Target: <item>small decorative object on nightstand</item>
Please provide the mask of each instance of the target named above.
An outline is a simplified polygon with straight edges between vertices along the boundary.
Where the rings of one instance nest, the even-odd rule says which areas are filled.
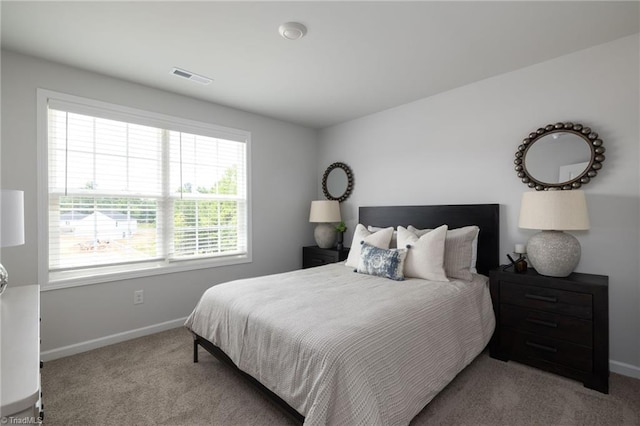
[[[344,233],[347,229],[346,225],[343,220],[336,226],[337,234],[337,243],[336,247],[338,251],[342,251],[344,248],[343,239],[344,241]]]
[[[505,361],[513,360],[581,381],[587,387],[608,394],[609,360],[608,276],[579,273],[573,273],[565,278],[554,278],[540,275],[530,267],[525,273],[515,273],[510,269],[498,268],[490,272],[490,287],[496,321],[496,327],[490,346],[491,357]]]
[[[308,246],[303,248],[303,269],[329,264],[346,260],[349,252],[349,248],[344,248],[341,250],[334,248],[324,249],[317,246]]]
[[[523,273],[527,271],[528,265],[525,258],[526,250],[526,246],[523,244],[516,244],[513,252],[519,256],[514,262],[514,269],[516,273]]]

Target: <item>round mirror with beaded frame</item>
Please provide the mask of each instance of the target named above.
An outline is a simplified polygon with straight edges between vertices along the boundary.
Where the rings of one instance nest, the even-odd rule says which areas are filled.
[[[353,174],[349,166],[341,162],[337,162],[328,166],[322,177],[322,187],[325,198],[329,200],[336,200],[339,202],[345,201],[350,195],[353,188]],[[328,182],[330,179],[330,174],[333,173],[344,173],[345,177],[344,182],[340,188],[329,188]]]
[[[538,190],[558,189],[565,190],[577,189],[591,181],[602,167],[602,163],[605,159],[603,142],[599,135],[590,128],[578,123],[566,122],[560,122],[539,128],[524,139],[517,149],[514,162],[517,175],[528,187]],[[549,143],[549,137],[560,141],[559,135],[566,135],[579,138],[584,141],[588,150],[588,158],[583,162],[572,164],[560,165],[557,179],[544,178],[531,172],[534,167],[526,160],[533,158],[531,149],[537,143],[542,144],[543,139],[548,146],[552,147],[554,143]],[[550,162],[556,157],[551,149],[547,156]],[[563,176],[564,170],[571,170],[572,166],[576,166],[573,171]]]

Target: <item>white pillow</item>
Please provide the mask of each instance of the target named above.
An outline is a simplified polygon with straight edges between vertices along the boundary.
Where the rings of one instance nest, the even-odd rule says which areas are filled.
[[[477,242],[479,231],[478,226],[468,226],[460,228],[454,229],[447,232],[445,243],[445,258],[444,265],[446,273],[449,278],[456,278],[468,281],[473,280],[472,273],[477,273],[476,267],[477,255]],[[409,225],[409,230],[420,236],[432,231],[429,229],[419,230]]]
[[[389,248],[392,249],[398,248],[397,243],[397,231],[394,231],[391,239]],[[376,232],[386,228],[368,226],[367,229],[370,232]]]
[[[444,266],[445,241],[447,233],[447,225],[443,225],[419,237],[413,232],[401,226],[398,226],[398,245],[403,248],[408,247],[409,248],[405,262],[404,276],[418,278],[436,281],[449,281],[446,275]]]
[[[353,268],[357,268],[359,264],[361,255],[361,245],[363,241],[371,245],[379,248],[388,249],[393,232],[393,227],[386,228],[373,233],[367,230],[362,224],[358,224],[355,229],[348,257],[345,265]]]

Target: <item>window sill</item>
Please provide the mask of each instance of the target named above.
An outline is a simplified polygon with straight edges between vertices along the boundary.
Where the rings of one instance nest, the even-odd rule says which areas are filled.
[[[172,263],[156,262],[142,264],[126,265],[101,269],[98,275],[96,268],[89,269],[49,273],[49,282],[41,286],[41,291],[46,291],[111,282],[144,277],[182,272],[187,271],[248,263],[252,262],[250,254],[239,255],[220,258],[191,260]]]

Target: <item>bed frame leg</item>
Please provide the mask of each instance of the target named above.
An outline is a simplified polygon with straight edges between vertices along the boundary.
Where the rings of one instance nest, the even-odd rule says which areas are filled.
[[[193,361],[194,363],[198,363],[198,339],[196,338],[194,338],[193,355]]]

